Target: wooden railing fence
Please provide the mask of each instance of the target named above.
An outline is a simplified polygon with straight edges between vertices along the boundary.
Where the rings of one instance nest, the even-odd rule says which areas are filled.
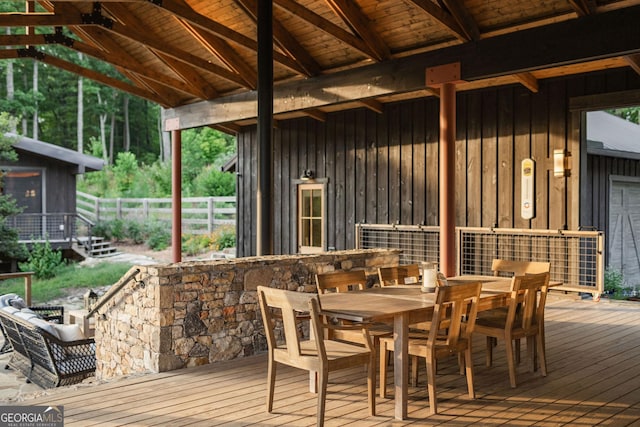
[[[76,208],[77,212],[95,222],[119,219],[123,220],[171,222],[172,214],[172,200],[168,198],[100,198],[81,192],[77,192]],[[182,232],[188,234],[209,234],[216,228],[223,225],[235,225],[236,219],[236,197],[194,197],[182,199]]]

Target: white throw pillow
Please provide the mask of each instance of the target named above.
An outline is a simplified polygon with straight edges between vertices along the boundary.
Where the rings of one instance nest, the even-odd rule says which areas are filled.
[[[0,296],[0,307],[10,306],[8,305],[10,305],[9,301],[18,297],[20,297],[16,294],[12,293],[8,294],[7,294]]]
[[[34,318],[38,318],[38,317],[35,313],[30,310],[21,310],[14,313],[14,316],[18,317],[25,320],[29,321]]]
[[[60,337],[57,330],[55,326],[55,324],[50,323],[43,319],[39,318],[34,318],[29,321],[32,323],[36,326],[49,333],[55,337],[59,339],[60,339]]]
[[[81,340],[85,339],[85,338],[79,325],[75,324],[53,324],[58,333],[59,339],[66,342]]]

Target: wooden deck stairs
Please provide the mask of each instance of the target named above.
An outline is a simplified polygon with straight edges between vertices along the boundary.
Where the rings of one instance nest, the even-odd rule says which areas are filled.
[[[103,237],[97,236],[93,236],[90,238],[86,237],[78,238],[77,241],[79,246],[83,249],[86,256],[91,257],[97,258],[113,256],[119,254],[117,248],[113,247],[111,241],[107,240]]]

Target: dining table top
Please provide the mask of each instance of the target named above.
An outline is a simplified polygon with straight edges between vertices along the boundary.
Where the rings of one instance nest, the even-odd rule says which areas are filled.
[[[369,288],[361,291],[351,291],[347,293],[326,293],[320,295],[320,302],[323,313],[346,320],[357,321],[377,321],[390,320],[399,313],[427,314],[432,311],[435,303],[435,292],[423,292],[419,284],[408,284],[406,285],[399,285]],[[482,282],[482,288],[478,306],[479,311],[506,306],[506,299],[510,296],[511,279],[506,277],[471,275],[449,277],[447,280],[450,285],[472,282]],[[561,282],[551,282],[550,286],[559,285]]]

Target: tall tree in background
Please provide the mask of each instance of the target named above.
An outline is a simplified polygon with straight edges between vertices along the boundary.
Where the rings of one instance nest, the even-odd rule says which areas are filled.
[[[22,247],[18,242],[18,235],[17,231],[9,226],[7,219],[11,216],[19,213],[23,210],[18,207],[15,199],[1,191],[0,194],[0,260],[4,261],[17,259],[21,259],[24,255],[24,251]],[[17,161],[17,155],[12,147],[13,139],[4,135],[15,128],[18,121],[7,113],[0,113],[0,163],[5,164]],[[0,190],[3,186],[2,183],[4,174],[0,170]]]

